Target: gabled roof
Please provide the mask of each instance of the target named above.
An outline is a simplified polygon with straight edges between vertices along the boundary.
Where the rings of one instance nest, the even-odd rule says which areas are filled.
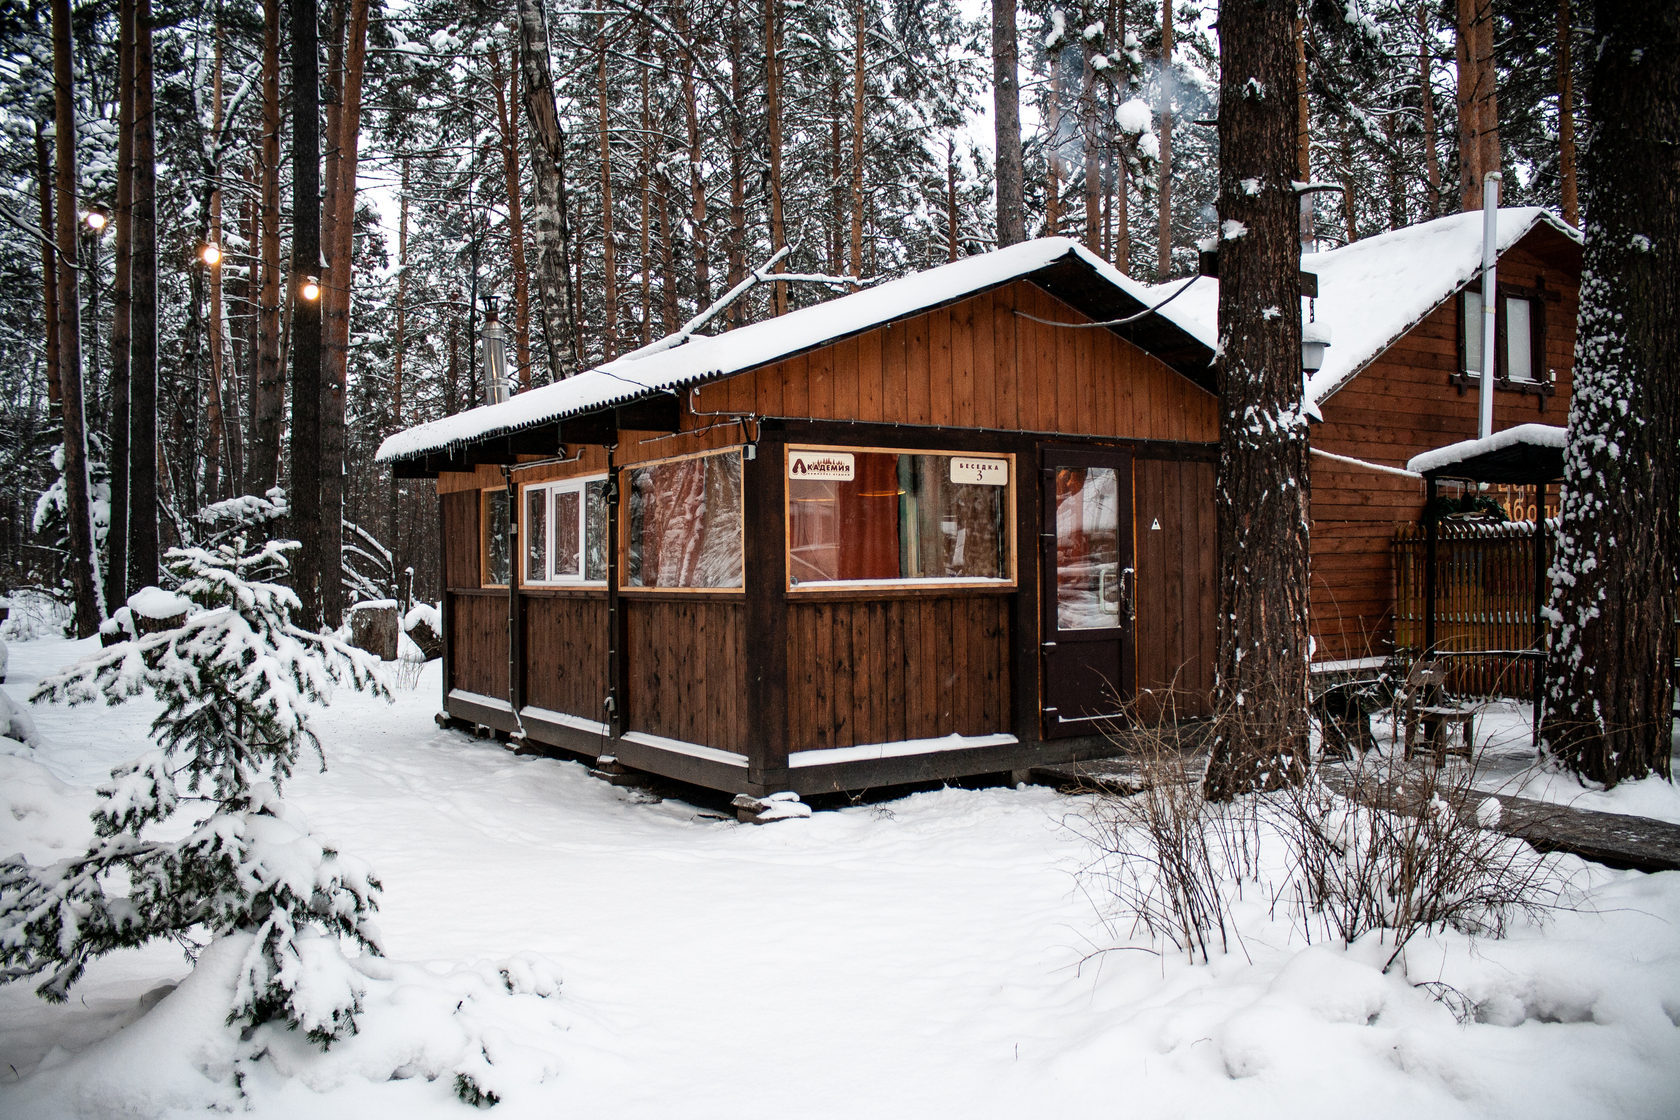
[[[1481,273],[1482,215],[1480,211],[1455,214],[1364,239],[1336,249],[1303,256],[1301,268],[1319,277],[1319,295],[1310,305],[1316,322],[1328,325],[1332,336],[1323,367],[1310,378],[1307,389],[1312,404],[1320,404],[1360,373],[1375,358]],[[1575,255],[1577,265],[1581,235],[1557,216],[1541,208],[1503,208],[1498,215],[1497,242],[1501,255],[1536,230]],[[1218,280],[1203,278],[1175,302],[1205,336],[1212,336],[1217,320]],[[1159,297],[1183,283],[1170,281],[1153,289]]]
[[[1065,238],[1044,238],[971,257],[718,335],[697,335],[681,344],[662,349],[658,343],[558,382],[523,392],[500,404],[484,406],[395,433],[381,444],[376,461],[389,462],[450,453],[475,443],[661,395],[677,395],[688,388],[789,357],[1020,279],[1030,280],[1095,319],[1119,318],[1145,309],[1159,297],[1077,243]],[[1114,331],[1211,390],[1214,334],[1175,302]]]

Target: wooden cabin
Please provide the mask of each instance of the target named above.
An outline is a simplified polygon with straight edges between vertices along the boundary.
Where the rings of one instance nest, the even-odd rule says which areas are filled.
[[[666,340],[555,384],[393,435],[378,454],[402,475],[437,478],[444,566],[444,709],[450,718],[546,746],[727,792],[812,794],[1013,770],[1112,750],[1103,733],[1121,713],[1205,713],[1213,681],[1216,419],[1211,336],[1169,306],[1118,326],[1090,325],[1147,311],[1149,291],[1066,239],[1043,239],[948,265],[724,334]]]
[[[1397,525],[1417,525],[1426,500],[1424,481],[1403,470],[1412,456],[1477,435],[1480,368],[1482,213],[1455,214],[1303,258],[1302,269],[1317,275],[1318,293],[1306,312],[1330,330],[1325,365],[1310,376],[1307,391],[1322,420],[1311,425],[1311,611],[1316,660],[1329,662],[1385,655],[1392,650],[1395,597],[1392,545]],[[1498,337],[1493,430],[1527,423],[1566,424],[1569,405],[1582,259],[1580,233],[1540,208],[1505,208],[1498,217]],[[1211,332],[1217,305],[1217,280],[1203,280],[1177,301],[1194,330]],[[1501,487],[1496,493],[1514,519],[1534,517],[1533,488]],[[1556,488],[1546,498],[1555,515]]]

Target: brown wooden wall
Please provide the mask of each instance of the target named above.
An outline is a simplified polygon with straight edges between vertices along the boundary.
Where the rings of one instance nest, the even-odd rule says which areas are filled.
[[[444,493],[440,496],[444,555],[444,588],[477,588],[480,584],[481,551],[479,522],[480,510],[479,491],[475,489]]]
[[[997,594],[923,595],[909,597],[811,602],[792,597],[788,607],[788,744],[792,751],[942,737],[954,734],[974,735],[1010,732],[1010,596]]]
[[[744,600],[737,596],[674,595],[669,597],[625,596],[620,603],[626,619],[628,678],[625,683],[626,729],[737,752],[746,750],[746,662],[743,627]]]
[[[607,716],[603,703],[608,691],[608,621],[605,591],[575,592],[532,591],[521,594],[521,611],[524,628],[524,704],[604,722]]]
[[[508,599],[505,591],[473,591],[452,593],[450,631],[452,678],[448,687],[506,700],[508,696]]]
[[[1134,462],[1135,562],[1137,573],[1136,662],[1139,715],[1147,721],[1172,712],[1181,717],[1208,715],[1216,661],[1217,547],[1214,501],[1216,465],[1213,461],[1159,461],[1139,459]]]
[[[1318,659],[1335,659],[1387,652],[1392,639],[1393,579],[1389,547],[1397,524],[1417,522],[1423,506],[1423,482],[1314,458],[1312,462],[1312,612]],[[1432,313],[1319,408],[1325,420],[1311,433],[1314,448],[1400,468],[1415,454],[1477,435],[1477,386],[1462,392],[1449,381],[1459,366],[1460,308],[1456,296]],[[1568,249],[1554,259],[1544,241],[1532,236],[1500,258],[1499,280],[1514,286],[1545,289],[1556,298],[1545,302],[1545,367],[1556,371],[1556,393],[1549,398],[1496,387],[1494,430],[1531,422],[1561,425],[1567,423],[1578,298],[1578,249],[1571,264]]]

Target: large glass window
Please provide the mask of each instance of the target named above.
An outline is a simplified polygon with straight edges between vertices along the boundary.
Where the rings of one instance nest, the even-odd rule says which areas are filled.
[[[525,522],[522,528],[525,550],[523,581],[528,584],[603,582],[606,577],[606,478],[567,480],[525,488]]]
[[[788,571],[791,585],[872,581],[1008,581],[1012,576],[1007,516],[1011,507],[1011,461],[1003,456],[793,449],[788,452]]]
[[[669,460],[627,470],[625,585],[629,587],[662,588],[740,588],[743,584],[741,458],[738,450],[723,453]]]
[[[1113,628],[1119,625],[1123,574],[1120,564],[1119,473],[1106,467],[1063,467],[1056,471],[1056,527],[1057,629],[1065,630]]]

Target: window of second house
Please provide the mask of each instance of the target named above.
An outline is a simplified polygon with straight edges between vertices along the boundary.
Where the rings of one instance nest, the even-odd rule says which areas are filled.
[[[1014,578],[1009,515],[1012,505],[1012,461],[1009,456],[790,447],[788,454],[788,573],[790,586],[876,582],[1006,583]]]
[[[523,582],[528,585],[593,583],[606,581],[607,521],[605,476],[586,479],[572,479],[525,487],[523,494],[524,519],[521,530],[524,547]]]
[[[1543,323],[1542,304],[1535,294],[1525,290],[1502,287],[1498,295],[1496,377],[1499,382],[1515,387],[1534,386],[1546,381],[1543,368]],[[1462,292],[1460,349],[1463,356],[1462,376],[1467,379],[1478,377],[1482,369],[1483,305],[1481,291],[1473,287]]]

